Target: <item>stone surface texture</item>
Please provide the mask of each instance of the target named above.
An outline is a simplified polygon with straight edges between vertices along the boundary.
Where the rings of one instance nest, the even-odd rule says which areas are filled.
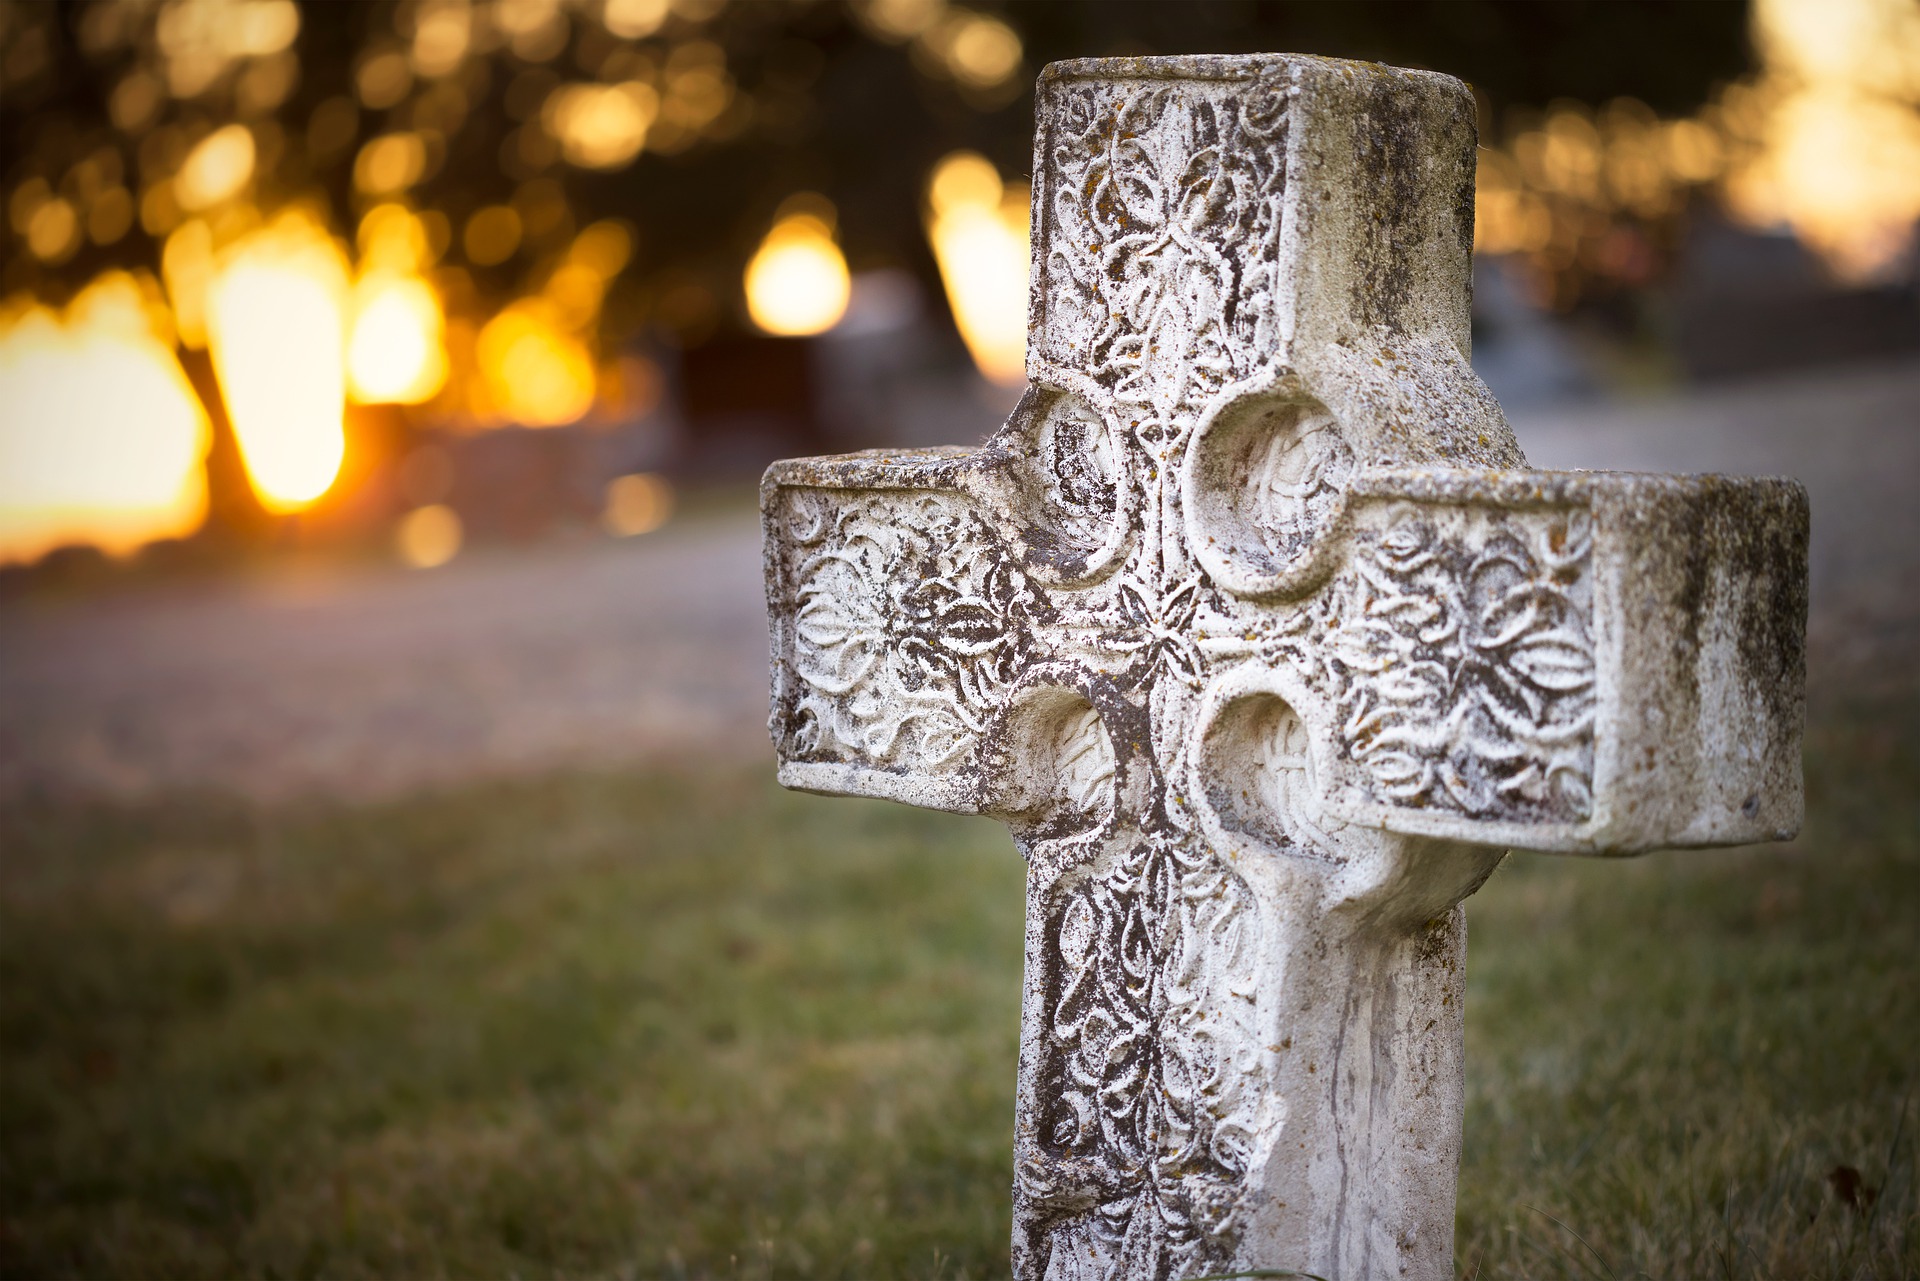
[[[1588,855],[1786,838],[1799,825],[1807,542],[1806,493],[1789,481],[1528,470],[1512,431],[1468,362],[1475,105],[1465,85],[1443,75],[1294,56],[1098,60],[1051,65],[1038,88],[1027,396],[982,448],[873,453],[776,464],[762,490],[773,665],[772,731],[786,785],[1003,818],[1029,864],[1023,1026],[1017,1101],[1014,1263],[1026,1278],[1159,1278],[1266,1268],[1336,1277],[1449,1275],[1461,1111],[1464,900],[1512,847]]]

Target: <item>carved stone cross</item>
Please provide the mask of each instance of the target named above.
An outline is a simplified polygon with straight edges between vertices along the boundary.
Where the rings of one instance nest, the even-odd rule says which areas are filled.
[[[1807,504],[1793,482],[1527,470],[1513,433],[1467,361],[1476,111],[1466,86],[1447,76],[1295,56],[1088,60],[1049,66],[1038,83],[1027,396],[984,448],[871,453],[775,464],[762,485],[774,669],[772,728],[787,786],[1002,817],[1028,862],[1023,1032],[1017,1107],[1014,1267],[1028,1279],[1158,1278],[1267,1267],[1335,1276],[1449,1277],[1462,1108],[1463,907],[1510,847],[1590,856],[1786,838],[1799,826]]]

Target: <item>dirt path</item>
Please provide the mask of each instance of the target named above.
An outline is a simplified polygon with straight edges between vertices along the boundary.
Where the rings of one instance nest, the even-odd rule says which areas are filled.
[[[744,512],[686,522],[638,542],[560,543],[470,555],[431,573],[365,567],[222,582],[155,584],[55,602],[16,602],[0,607],[0,794],[38,787],[130,794],[179,787],[233,789],[263,798],[313,792],[372,794],[488,774],[688,756],[764,758],[766,647],[757,524]],[[1534,416],[1515,423],[1533,462],[1543,466],[1793,475],[1808,483],[1814,508],[1816,682],[1825,673],[1904,674],[1920,651],[1920,364],[1823,374],[1652,403]]]
[[[176,786],[231,788],[266,798],[311,790],[378,793],[474,775],[692,753],[741,757],[766,749],[766,642],[757,523],[745,512],[688,524],[636,542],[599,541],[477,553],[429,573],[365,567],[262,581],[161,585],[82,600],[6,608],[0,615],[0,792],[31,785],[131,793]]]

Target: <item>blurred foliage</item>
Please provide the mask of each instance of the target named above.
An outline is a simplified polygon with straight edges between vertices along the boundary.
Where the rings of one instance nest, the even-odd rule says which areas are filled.
[[[248,198],[260,209],[320,198],[338,226],[396,190],[435,216],[448,252],[439,281],[452,309],[487,308],[538,289],[573,229],[613,216],[639,227],[636,258],[603,318],[611,336],[654,322],[693,336],[740,321],[737,275],[780,203],[797,190],[821,191],[839,208],[841,236],[854,266],[903,265],[936,280],[918,222],[923,185],[940,156],[969,147],[1014,175],[1030,168],[1031,77],[1046,60],[1102,54],[1293,50],[1444,69],[1473,83],[1492,122],[1511,106],[1632,96],[1664,115],[1692,110],[1747,64],[1745,16],[1740,6],[1466,0],[1450,4],[1147,3],[1059,0],[970,9],[941,0],[593,0],[582,4],[524,0],[410,0],[280,7],[286,0],[95,0],[81,5],[12,4],[0,21],[0,181],[17,207],[0,293],[26,288],[54,300],[107,267],[154,268],[162,235],[183,215],[172,182],[196,145],[235,120],[246,124],[258,152]]]

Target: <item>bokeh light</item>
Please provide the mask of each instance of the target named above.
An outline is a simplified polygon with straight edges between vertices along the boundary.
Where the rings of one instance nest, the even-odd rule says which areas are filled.
[[[631,261],[634,241],[632,230],[619,220],[600,220],[579,231],[549,268],[539,291],[510,303],[480,329],[473,343],[473,359],[479,373],[475,414],[479,420],[533,427],[556,427],[579,421],[594,408],[599,386],[594,337],[608,285]],[[550,230],[563,225],[567,210],[534,191],[524,203],[527,212],[515,215],[532,227]]]
[[[257,152],[253,134],[242,124],[229,124],[211,133],[190,152],[175,181],[175,200],[181,209],[192,212],[208,209],[233,197],[244,188],[253,175]]]
[[[45,306],[12,304],[0,314],[0,561],[29,560],[63,544],[85,543],[122,555],[154,539],[187,536],[200,526],[208,508],[203,463],[210,441],[208,418],[175,356],[156,289],[145,289],[129,274],[104,274],[80,293],[61,316]]]
[[[659,96],[652,86],[640,80],[614,85],[573,84],[558,89],[546,100],[542,120],[548,132],[560,142],[562,153],[570,163],[589,169],[614,169],[626,165],[638,154],[659,111]]]
[[[964,84],[977,89],[991,89],[1007,83],[1021,67],[1022,45],[1017,33],[1004,22],[984,14],[965,13],[955,15],[941,30],[940,47],[952,75]]]
[[[416,11],[410,54],[413,71],[423,77],[434,78],[449,75],[458,70],[468,53],[473,40],[473,17],[470,5],[463,0],[429,0]]]
[[[71,257],[80,244],[80,226],[74,205],[64,198],[54,197],[39,203],[26,220],[25,236],[29,250],[44,262],[57,265]]]
[[[589,348],[560,321],[554,304],[543,298],[528,298],[510,305],[481,328],[475,348],[491,403],[502,418],[517,425],[536,427],[559,426],[579,420],[592,408],[596,383],[594,363]]]
[[[356,284],[353,301],[354,319],[346,356],[352,398],[361,403],[417,404],[432,398],[446,382],[447,364],[444,348],[444,316],[431,285],[421,277],[372,272]]]
[[[1728,176],[1727,194],[1734,211],[1757,225],[1785,225],[1825,256],[1843,278],[1871,281],[1895,269],[1912,251],[1915,222],[1920,219],[1920,6],[1904,0],[1755,0],[1754,37],[1766,68],[1757,87],[1764,132],[1755,156]]]
[[[192,351],[206,348],[206,293],[212,280],[215,264],[213,231],[205,221],[196,219],[180,224],[166,237],[161,256],[161,267],[181,344]]]
[[[522,222],[516,210],[507,205],[491,205],[480,209],[468,218],[463,234],[462,243],[466,257],[477,266],[493,266],[505,261],[519,249],[522,237]]]
[[[609,533],[617,537],[631,537],[651,532],[663,526],[671,516],[673,505],[673,489],[665,478],[653,473],[632,473],[615,478],[607,487],[601,525]]]
[[[1024,45],[1018,32],[1002,19],[940,0],[866,0],[855,9],[863,25],[875,38],[892,43],[911,42],[916,65],[925,71],[950,78],[981,105],[997,105],[1005,100],[1006,91],[1017,88],[1023,65]]]
[[[1736,219],[1760,230],[1788,230],[1819,255],[1840,280],[1859,284],[1895,278],[1911,260],[1920,212],[1920,6],[1909,0],[1755,0],[1750,21],[1761,65],[1757,74],[1725,87],[1694,117],[1662,121],[1641,102],[1621,98],[1597,111],[1575,102],[1554,103],[1542,117],[1520,120],[1503,146],[1483,148],[1479,170],[1476,251],[1514,256],[1528,265],[1542,298],[1566,307],[1592,283],[1641,285],[1658,273],[1660,243],[1671,245],[1694,190],[1709,189]]]
[[[752,7],[711,0],[407,0],[349,11],[278,0],[82,0],[69,8],[9,6],[0,19],[0,88],[18,108],[1,126],[18,159],[3,177],[7,330],[78,341],[63,300],[108,267],[141,268],[165,284],[155,341],[175,346],[216,427],[229,418],[252,484],[270,511],[296,511],[338,485],[338,501],[302,533],[399,518],[379,480],[388,450],[404,457],[424,434],[567,425],[672,436],[700,419],[691,350],[746,326],[783,337],[831,331],[852,303],[849,258],[871,269],[914,268],[902,240],[920,219],[958,332],[983,376],[1012,388],[1023,381],[1028,271],[1028,188],[994,168],[1026,126],[1016,101],[1061,32],[1032,9],[962,0],[840,0],[832,5]],[[1920,207],[1920,5],[1911,0],[1753,0],[1751,73],[1708,89],[1658,57],[1635,83],[1665,114],[1635,98],[1502,106],[1514,83],[1489,83],[1475,243],[1536,301],[1567,309],[1666,279],[1709,201],[1740,224],[1799,237],[1843,282],[1878,286],[1908,280]],[[842,137],[877,146],[847,105],[891,74],[916,77],[899,107],[952,154],[922,175],[926,157],[889,145],[848,166]],[[801,185],[850,201],[851,231],[824,194],[792,197],[742,243],[742,218]],[[1167,32],[1117,20],[1143,48],[1169,48]],[[899,200],[924,175],[924,205]]]
[[[359,152],[354,166],[354,182],[357,189],[370,196],[379,197],[395,195],[414,185],[426,174],[429,157],[425,139],[416,132],[396,132],[370,140]]]
[[[401,520],[395,530],[395,551],[405,564],[418,569],[434,568],[452,560],[461,550],[464,539],[464,527],[457,513],[444,504],[429,504],[409,511]]]
[[[603,20],[611,34],[622,39],[642,39],[652,35],[664,24],[672,9],[668,0],[605,0]]]
[[[345,256],[315,217],[292,211],[235,244],[223,257],[207,290],[206,319],[210,353],[246,469],[263,506],[275,513],[297,512],[323,495],[337,476],[345,453],[344,412],[346,384],[344,345],[348,283]]]
[[[754,323],[766,333],[781,336],[808,336],[829,330],[844,316],[851,294],[851,276],[833,233],[834,208],[821,197],[808,194],[789,199],[747,266],[744,282],[749,312]]]
[[[360,274],[354,285],[351,303],[352,319],[346,354],[349,394],[358,403],[419,404],[435,396],[446,383],[449,370],[445,344],[445,317],[439,295],[422,273],[435,255],[426,220],[399,204],[380,204],[363,217],[359,231]]]
[[[1020,386],[1024,379],[1028,266],[1028,189],[1025,184],[1004,184],[994,165],[976,152],[952,152],[937,165],[928,184],[927,228],[956,324],[978,368],[989,380],[1004,386]]]
[[[302,26],[300,12],[292,0],[176,0],[160,9],[154,27],[155,40],[162,55],[167,90],[176,98],[191,99],[204,94],[232,72],[240,60],[274,56],[291,47]]]

